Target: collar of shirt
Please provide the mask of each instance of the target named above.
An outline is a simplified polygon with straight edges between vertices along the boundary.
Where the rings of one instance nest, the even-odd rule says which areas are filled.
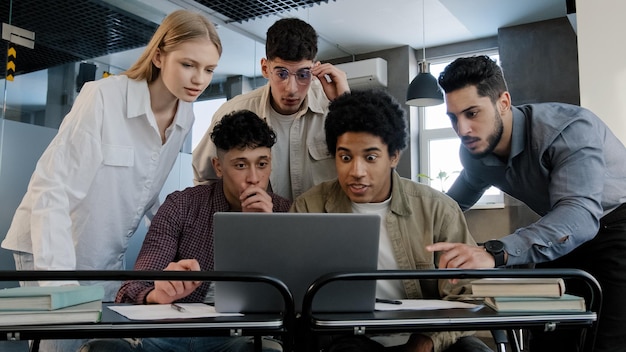
[[[511,150],[509,158],[509,165],[511,159],[522,153],[525,148],[526,124],[526,118],[522,111],[516,107],[512,107],[512,123]]]
[[[327,97],[319,80],[314,79],[311,83],[307,96],[304,101],[305,103],[311,111],[317,114],[325,114],[328,107],[329,101]]]
[[[127,82],[127,118],[134,118],[144,116],[148,116],[151,108],[151,104],[149,88],[146,80],[137,80],[131,79],[126,76]],[[181,118],[179,113],[184,102],[179,101],[177,107],[174,123],[175,124],[180,127],[185,128],[188,123]]]
[[[147,115],[148,109],[151,109],[150,99],[150,95],[147,83],[145,80],[134,80],[127,77],[127,88],[126,92],[127,96],[126,103],[127,101],[127,118],[133,118]]]
[[[395,214],[399,216],[409,216],[413,213],[405,190],[402,184],[401,177],[394,169],[391,173],[392,182],[391,187],[391,201],[389,205],[390,210]],[[329,213],[342,213],[351,212],[352,208],[352,203],[350,199],[341,188],[340,183],[336,180],[332,182],[332,189],[324,206],[325,211]]]

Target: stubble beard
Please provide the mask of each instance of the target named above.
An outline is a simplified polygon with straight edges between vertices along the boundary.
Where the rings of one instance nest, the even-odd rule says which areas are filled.
[[[500,114],[496,108],[494,118],[494,128],[492,133],[488,136],[487,140],[488,144],[486,149],[481,152],[471,153],[471,156],[476,159],[480,159],[490,154],[492,154],[502,137],[503,133],[503,122]]]

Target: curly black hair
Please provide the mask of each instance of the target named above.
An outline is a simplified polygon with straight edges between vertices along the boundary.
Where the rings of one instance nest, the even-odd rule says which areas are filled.
[[[288,61],[314,60],[317,54],[318,48],[317,44],[318,38],[317,34],[313,27],[307,23],[297,18],[286,18],[276,21],[268,30],[266,36],[266,59],[271,60],[277,58]]]
[[[229,151],[235,148],[239,149],[265,147],[271,148],[276,143],[276,134],[267,123],[256,114],[248,110],[239,110],[226,115],[215,125],[211,135],[211,139],[219,150]]]
[[[459,58],[450,63],[439,76],[438,83],[445,93],[449,93],[456,90],[464,88],[470,85],[475,85],[479,96],[484,97],[489,97],[491,101],[495,103],[502,93],[508,90],[507,85],[502,70],[494,60],[485,55],[467,57]]]
[[[407,126],[405,118],[405,111],[393,97],[384,91],[380,90],[360,90],[347,93],[335,99],[329,106],[329,111],[325,124],[326,141],[330,153],[334,156],[336,151],[337,139],[346,132],[365,132],[381,138],[388,148],[389,156],[393,155],[397,151],[402,151],[407,145]]]

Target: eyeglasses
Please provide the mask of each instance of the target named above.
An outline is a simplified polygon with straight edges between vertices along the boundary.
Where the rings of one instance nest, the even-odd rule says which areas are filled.
[[[271,71],[280,82],[284,82],[288,80],[290,75],[295,76],[297,83],[301,85],[305,85],[310,83],[312,76],[311,70],[307,68],[300,69],[292,74],[288,69],[284,68],[275,68]]]

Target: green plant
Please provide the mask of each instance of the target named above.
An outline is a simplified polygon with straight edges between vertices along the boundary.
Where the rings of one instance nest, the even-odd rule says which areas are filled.
[[[440,190],[445,193],[444,184],[444,183],[452,174],[459,173],[459,171],[452,171],[451,173],[447,173],[446,171],[439,170],[438,174],[434,177],[431,177],[425,174],[419,173],[418,176],[419,177],[425,178],[432,181],[434,180],[438,180],[440,185]]]

